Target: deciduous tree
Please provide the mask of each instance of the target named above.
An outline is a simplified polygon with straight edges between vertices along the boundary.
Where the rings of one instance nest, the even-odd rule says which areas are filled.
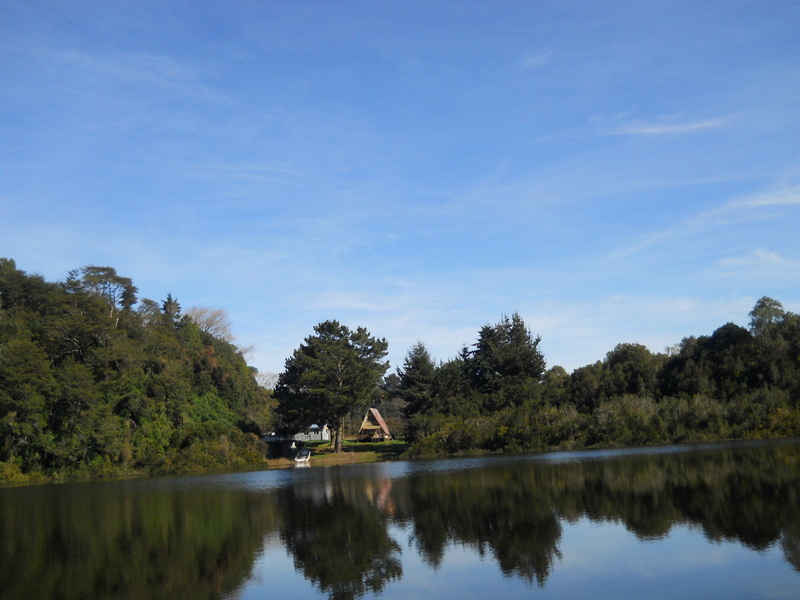
[[[195,306],[190,308],[185,314],[204,332],[230,343],[234,343],[235,338],[232,332],[232,328],[230,320],[227,313],[224,309],[213,309],[206,307],[199,307]]]

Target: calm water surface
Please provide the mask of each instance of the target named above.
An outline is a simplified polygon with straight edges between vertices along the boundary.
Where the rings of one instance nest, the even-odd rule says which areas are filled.
[[[791,442],[701,446],[423,462],[404,462],[122,482],[103,482],[0,489],[0,599],[189,598],[197,599],[330,598],[518,598],[800,598],[800,440]]]

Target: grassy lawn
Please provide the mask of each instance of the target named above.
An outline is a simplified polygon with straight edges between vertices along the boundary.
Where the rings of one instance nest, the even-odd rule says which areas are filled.
[[[344,440],[342,453],[337,455],[333,451],[331,444],[327,442],[312,442],[305,445],[312,450],[311,464],[343,464],[359,462],[373,462],[388,459],[395,458],[405,450],[405,440],[394,440],[386,442],[360,443],[353,440]]]

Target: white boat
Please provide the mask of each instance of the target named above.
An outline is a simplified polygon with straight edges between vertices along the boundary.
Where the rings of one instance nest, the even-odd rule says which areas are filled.
[[[294,460],[297,462],[307,462],[310,460],[311,452],[308,448],[301,448],[297,453]]]

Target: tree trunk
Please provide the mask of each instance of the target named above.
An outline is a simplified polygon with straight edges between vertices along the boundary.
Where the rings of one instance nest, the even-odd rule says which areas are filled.
[[[342,452],[342,446],[344,425],[344,421],[345,420],[341,419],[334,428],[334,452],[338,454]]]

